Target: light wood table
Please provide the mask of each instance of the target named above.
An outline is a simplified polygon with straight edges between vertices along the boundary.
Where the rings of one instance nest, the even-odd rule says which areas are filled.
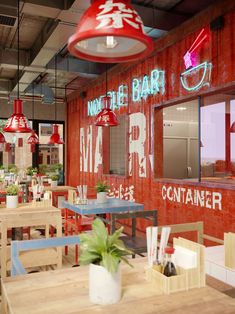
[[[88,294],[88,267],[82,267],[58,270],[20,276],[13,278],[6,278],[2,280],[2,313],[21,314],[73,314],[77,313],[88,314],[94,313],[111,314],[124,313],[133,314],[167,313],[190,314],[197,313],[224,314],[235,313],[235,300],[209,287],[194,289],[184,292],[180,292],[169,295],[161,295],[156,286],[146,281],[144,269],[146,263],[145,259],[140,258],[132,260],[134,267],[133,269],[126,265],[122,265],[123,296],[120,302],[114,305],[102,306],[90,304]]]
[[[11,228],[25,227],[40,226],[45,226],[45,236],[49,238],[49,230],[50,224],[56,228],[56,236],[62,236],[62,222],[61,213],[59,209],[55,207],[51,206],[43,207],[37,206],[33,206],[29,203],[27,204],[20,204],[18,208],[12,209],[4,208],[0,208],[0,224],[1,240],[0,239],[1,246],[1,277],[4,278],[7,273],[7,264],[9,257],[9,247],[7,244],[7,230]],[[60,267],[62,266],[62,252],[61,248],[57,248],[58,260],[57,266]],[[32,265],[33,268],[36,265]],[[29,261],[29,263],[33,261]]]

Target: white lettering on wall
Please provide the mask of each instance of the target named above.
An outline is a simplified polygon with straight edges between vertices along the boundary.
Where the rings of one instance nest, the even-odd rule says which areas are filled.
[[[164,200],[168,200],[172,202],[176,202],[184,204],[188,204],[201,207],[205,207],[211,209],[215,209],[222,210],[222,197],[221,193],[201,190],[193,189],[188,188],[167,186],[163,185],[162,188],[162,199]]]
[[[87,133],[85,134],[84,128],[80,128],[80,171],[88,172],[92,172],[92,166],[93,162],[92,157],[92,126],[89,126],[86,130]],[[88,167],[88,161],[89,163],[89,170]]]
[[[135,202],[134,195],[134,185],[132,185],[124,187],[122,186],[124,185],[120,184],[119,187],[115,187],[113,183],[109,191],[109,197],[113,197]]]
[[[130,115],[129,128],[129,175],[132,176],[134,167],[134,154],[136,154],[138,165],[135,166],[138,167],[139,171],[139,177],[146,177],[146,158],[145,153],[146,129],[146,118],[144,114],[139,112],[138,113],[134,113]]]
[[[101,165],[102,165],[102,127],[99,127],[98,130],[98,134],[96,140],[95,156],[94,159],[95,159],[94,164],[94,173],[98,173],[98,166]]]

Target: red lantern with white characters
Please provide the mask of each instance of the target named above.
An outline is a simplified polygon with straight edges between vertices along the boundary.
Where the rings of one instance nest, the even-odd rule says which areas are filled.
[[[104,102],[104,107],[99,113],[96,117],[95,124],[97,126],[101,126],[106,127],[110,126],[110,127],[114,126],[118,126],[118,120],[116,114],[110,109],[110,105],[111,97],[109,96],[107,96],[103,98]]]
[[[14,108],[13,113],[10,118],[8,118],[6,125],[5,125],[3,130],[4,132],[19,133],[28,133],[32,132],[28,119],[25,117],[22,111],[22,101],[21,99],[18,99],[14,100]]]
[[[68,49],[70,53],[77,57],[91,61],[109,63],[115,63],[133,61],[138,60],[150,54],[153,49],[153,43],[151,38],[145,34],[143,22],[137,12],[133,9],[129,0],[95,0],[85,12],[78,24],[77,29],[75,34],[69,38],[68,45]]]
[[[32,132],[29,138],[27,139],[27,143],[30,144],[39,144],[39,140],[38,136],[34,130],[32,130]]]

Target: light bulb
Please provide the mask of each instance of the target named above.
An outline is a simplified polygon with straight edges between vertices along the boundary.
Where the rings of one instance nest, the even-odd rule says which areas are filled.
[[[110,48],[112,49],[116,47],[118,43],[114,38],[114,36],[107,36],[106,39],[106,48]]]

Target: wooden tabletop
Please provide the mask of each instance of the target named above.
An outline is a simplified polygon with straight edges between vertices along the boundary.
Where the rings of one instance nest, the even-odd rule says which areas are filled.
[[[3,308],[9,310],[1,313],[28,314],[73,314],[77,313],[88,314],[94,313],[111,314],[124,314],[122,313],[147,314],[167,313],[188,314],[199,313],[224,314],[235,313],[235,300],[210,287],[194,289],[184,292],[180,292],[169,295],[162,295],[155,285],[146,281],[144,269],[147,260],[140,258],[131,261],[135,268],[131,268],[126,265],[122,265],[122,279],[123,295],[121,301],[117,304],[105,306],[95,305],[90,303],[88,295],[88,267],[72,268],[20,276],[13,278],[6,278],[2,280],[2,296]]]
[[[76,190],[76,188],[71,186],[53,186],[55,187],[51,186],[53,187],[49,186],[44,186],[44,190],[46,191],[59,192],[71,190]]]

